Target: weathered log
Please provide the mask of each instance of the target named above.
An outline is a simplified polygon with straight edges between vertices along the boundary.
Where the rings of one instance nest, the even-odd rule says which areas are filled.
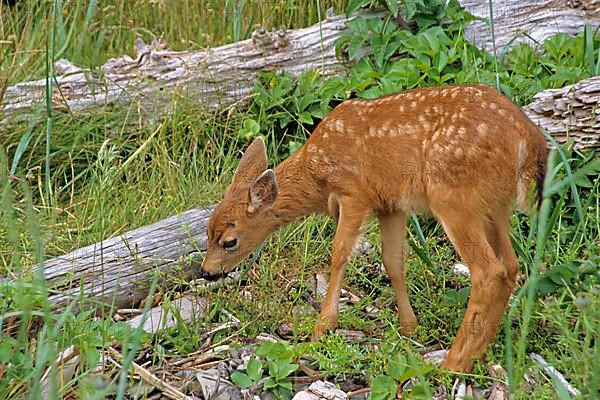
[[[569,35],[574,35],[583,31],[586,24],[596,27],[600,24],[600,0],[566,0],[562,1],[550,0],[496,0],[491,2],[494,25],[494,34],[497,52],[499,56],[507,45],[523,42],[535,46],[557,33],[565,33]],[[472,22],[466,29],[466,36],[480,47],[492,52],[493,48],[492,34],[490,20],[490,2],[486,0],[459,0],[460,5],[471,14],[485,20]]]
[[[128,232],[124,234],[74,251],[47,261],[41,266],[50,292],[49,302],[57,309],[62,309],[72,302],[74,312],[98,306],[124,308],[134,307],[148,295],[151,286],[158,273],[157,289],[170,288],[177,283],[177,279],[191,280],[197,277],[198,263],[201,259],[201,252],[206,250],[206,231],[207,223],[212,207],[206,207],[187,211],[183,213]],[[191,255],[199,256],[191,262]]]
[[[140,38],[136,42],[136,59],[127,55],[107,61],[98,71],[84,70],[65,60],[55,62],[56,75],[52,99],[54,109],[67,109],[74,112],[112,104],[126,104],[136,101],[148,112],[156,111],[161,116],[175,97],[200,103],[209,110],[237,103],[249,95],[259,73],[266,71],[286,71],[295,77],[311,69],[319,69],[323,75],[330,75],[341,71],[342,67],[335,55],[335,42],[345,29],[346,18],[331,16],[321,23],[308,28],[288,31],[283,28],[273,33],[261,28],[255,31],[250,39],[219,47],[199,51],[181,52],[172,51],[160,39],[147,46]],[[0,125],[16,119],[26,119],[45,103],[46,79],[15,84],[7,89],[0,107]]]
[[[600,77],[593,77],[559,89],[552,89],[543,91],[535,95],[533,101],[524,107],[524,111],[532,121],[543,128],[560,143],[564,143],[568,140],[572,140],[576,148],[600,148]]]

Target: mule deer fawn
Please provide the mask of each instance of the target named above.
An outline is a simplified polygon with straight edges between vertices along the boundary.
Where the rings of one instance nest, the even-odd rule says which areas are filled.
[[[405,229],[408,214],[414,212],[430,212],[437,218],[458,252],[468,265],[472,282],[472,289],[466,313],[445,363],[448,370],[470,371],[473,359],[482,357],[486,347],[493,339],[513,288],[519,264],[509,238],[509,219],[513,203],[525,209],[531,203],[530,189],[536,189],[539,204],[545,171],[547,153],[545,140],[541,132],[515,104],[484,84],[427,88],[407,91],[373,100],[348,100],[336,107],[317,127],[304,146],[272,170],[268,168],[264,141],[258,138],[247,148],[222,201],[214,211],[208,225],[208,250],[201,269],[202,277],[216,280],[229,272],[278,228],[298,218],[314,213],[328,214],[338,220],[333,242],[330,282],[313,335],[315,340],[336,326],[340,293],[346,266],[364,225],[372,216],[378,219],[381,233],[383,262],[395,291],[402,334],[409,335],[418,325],[408,297],[404,273]]]

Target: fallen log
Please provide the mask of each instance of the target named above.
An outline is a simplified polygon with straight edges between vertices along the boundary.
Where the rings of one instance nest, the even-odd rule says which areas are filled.
[[[67,109],[71,112],[86,110],[108,105],[137,103],[149,113],[163,114],[175,97],[201,103],[208,111],[243,101],[250,93],[258,75],[266,71],[286,71],[295,77],[310,69],[319,69],[324,76],[339,73],[343,70],[342,65],[336,58],[334,49],[336,41],[345,29],[346,18],[342,16],[328,16],[325,21],[307,28],[288,31],[283,28],[272,33],[261,27],[252,33],[252,38],[224,46],[198,51],[181,52],[173,51],[160,39],[147,46],[140,38],[136,42],[136,59],[126,55],[109,60],[96,71],[83,69],[65,60],[55,62],[55,79],[52,101],[54,109]],[[0,104],[0,126],[16,120],[26,120],[45,105],[46,79],[15,84],[7,88]]]
[[[157,290],[173,287],[180,280],[191,280],[198,277],[198,266],[201,261],[202,252],[206,250],[206,228],[212,206],[189,210],[183,213],[134,230],[46,261],[41,267],[48,287],[50,291],[49,302],[57,310],[61,310],[71,303],[75,313],[85,309],[96,308],[100,306],[107,308],[135,308],[148,294],[153,281],[157,277]]]
[[[465,32],[467,38],[472,41],[479,47],[493,53],[495,41],[497,55],[501,54],[505,48],[517,43],[523,42],[535,46],[557,33],[564,33],[570,35],[575,35],[583,31],[586,24],[596,27],[600,24],[600,0],[567,0],[563,1],[547,0],[528,1],[518,0],[496,0],[491,2],[487,0],[459,0],[460,5],[467,11],[484,20],[471,22]],[[490,2],[492,7],[494,41],[492,37],[492,26],[490,22]]]

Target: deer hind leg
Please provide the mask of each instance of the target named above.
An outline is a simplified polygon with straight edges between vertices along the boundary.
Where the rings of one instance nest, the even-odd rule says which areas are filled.
[[[370,211],[363,206],[349,198],[338,199],[338,223],[333,242],[330,279],[326,295],[321,307],[319,319],[313,331],[312,339],[317,340],[327,332],[336,326],[338,317],[338,309],[340,294],[347,263],[351,256],[361,232],[361,228],[370,215]]]
[[[472,219],[465,215],[448,213],[448,210],[460,210],[460,207],[447,207],[444,213],[436,213],[440,219],[445,230],[461,256],[469,266],[472,283],[471,294],[465,315],[445,363],[445,368],[449,370],[468,372],[472,369],[472,360],[483,356],[486,348],[495,336],[499,322],[504,312],[514,285],[514,280],[503,264],[498,258],[487,237],[485,221]],[[507,237],[499,236],[497,243],[503,244]]]
[[[406,287],[404,265],[407,249],[405,241],[406,214],[401,213],[378,215],[382,242],[382,256],[383,262],[396,294],[398,313],[402,335],[407,335],[413,332],[417,327],[417,321],[409,300]]]
[[[486,228],[487,236],[489,242],[493,248],[498,259],[505,267],[508,274],[509,278],[514,285],[519,266],[519,261],[514,251],[510,238],[510,222],[508,214],[503,214],[498,216],[489,222]]]

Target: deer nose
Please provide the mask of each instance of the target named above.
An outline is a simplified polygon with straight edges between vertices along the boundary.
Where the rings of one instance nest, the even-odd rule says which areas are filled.
[[[208,281],[214,281],[218,279],[218,275],[215,275],[208,272],[202,269],[201,268],[200,274],[202,278]]]
[[[227,274],[223,272],[222,273],[214,274],[207,271],[202,267],[201,266],[200,272],[200,276],[204,279],[208,281],[216,281],[227,276]]]

